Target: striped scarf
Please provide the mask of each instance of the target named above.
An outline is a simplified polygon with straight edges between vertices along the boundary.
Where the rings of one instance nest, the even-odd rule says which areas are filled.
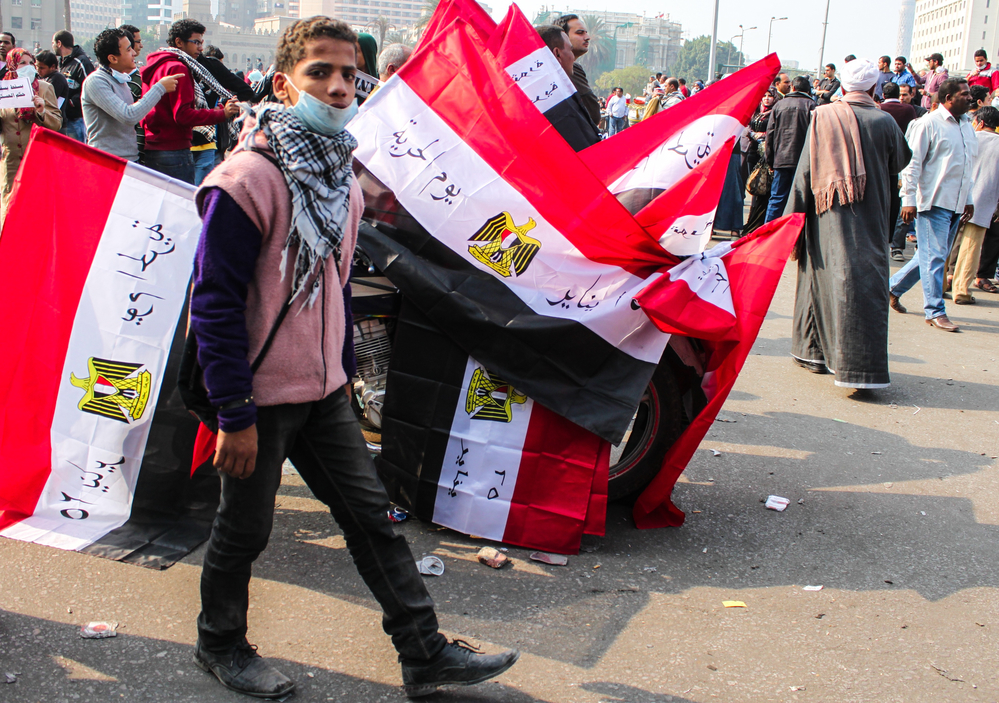
[[[242,148],[252,149],[258,133],[263,134],[275,155],[292,197],[291,229],[285,245],[281,271],[285,275],[289,249],[294,245],[299,246],[292,281],[292,300],[299,295],[314,272],[323,270],[327,258],[332,254],[338,268],[341,260],[341,247],[349,210],[349,195],[352,177],[352,153],[358,146],[356,139],[345,130],[331,137],[310,131],[293,112],[276,103],[265,103],[252,107],[242,106],[256,121],[244,138]],[[315,279],[308,301],[311,306],[319,292],[320,276]]]
[[[192,76],[195,95],[194,108],[200,110],[205,110],[209,109],[205,94],[206,90],[213,92],[219,97],[219,102],[223,103],[234,97],[232,93],[223,87],[209,71],[188,54],[174,47],[166,47],[159,50],[171,53],[186,65]],[[194,130],[200,133],[209,142],[216,142],[216,127],[211,125],[194,127]],[[225,124],[230,138],[229,143],[233,144],[238,141],[239,133],[232,120],[226,120]]]

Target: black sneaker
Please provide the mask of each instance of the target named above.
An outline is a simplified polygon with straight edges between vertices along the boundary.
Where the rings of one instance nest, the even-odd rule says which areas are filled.
[[[435,692],[438,687],[444,685],[474,685],[485,681],[506,671],[518,660],[520,653],[516,650],[510,650],[494,655],[481,654],[478,649],[459,639],[450,642],[434,659],[422,666],[402,665],[402,673],[405,693],[410,699],[429,695]]]
[[[199,639],[195,650],[194,661],[200,668],[215,675],[226,688],[254,697],[266,699],[280,698],[292,692],[296,684],[268,663],[256,653],[257,646],[249,644],[245,639],[241,643],[224,653],[219,654],[204,649]]]
[[[902,249],[893,249],[891,252],[891,259],[898,262],[904,262],[905,260]]]

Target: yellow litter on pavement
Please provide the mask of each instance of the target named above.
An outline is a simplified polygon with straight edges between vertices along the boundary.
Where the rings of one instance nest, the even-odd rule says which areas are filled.
[[[723,601],[723,606],[726,608],[745,608],[747,607],[745,603],[741,601]]]

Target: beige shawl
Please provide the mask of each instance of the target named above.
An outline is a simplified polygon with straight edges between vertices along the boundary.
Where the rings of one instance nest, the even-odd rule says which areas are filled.
[[[867,179],[857,119],[851,105],[866,105],[876,107],[874,100],[865,92],[849,92],[839,101],[815,109],[809,145],[810,151],[811,185],[818,216],[830,209],[834,203],[834,196],[838,194],[840,206],[863,201]]]

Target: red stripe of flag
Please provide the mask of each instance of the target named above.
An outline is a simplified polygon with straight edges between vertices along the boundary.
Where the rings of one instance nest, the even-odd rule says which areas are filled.
[[[661,470],[637,500],[633,510],[633,516],[639,528],[678,526],[684,522],[684,514],[670,500],[674,484],[696,450],[728,396],[756,339],[791,251],[804,223],[804,214],[793,214],[769,223],[735,243],[733,251],[724,257],[730,281],[733,305],[736,312],[736,323],[725,338],[717,342],[702,341],[709,356],[703,383],[709,402],[667,452]],[[657,318],[655,298],[663,293],[662,289],[650,287],[638,295],[639,302],[658,326],[665,327]]]
[[[0,327],[5,337],[0,349],[0,487],[0,529],[31,515],[51,470],[50,431],[65,359],[80,299],[126,164],[123,160],[89,148],[63,135],[35,126],[15,182],[0,242]],[[52,187],[58,187],[58,199],[70,207],[51,206]],[[72,157],[72,178],[66,178],[67,156]]]
[[[613,265],[643,277],[664,266],[672,266],[679,261],[660,247],[656,239],[649,236],[604,185],[579,165],[578,156],[497,63],[470,35],[466,24],[459,19],[429,42],[419,57],[411,58],[398,74],[419,97],[494,170],[527,199],[543,218],[558,230],[590,260]]]
[[[527,56],[540,48],[547,48],[537,32],[520,10],[516,4],[511,4],[505,17],[497,26],[486,46],[489,51],[495,56],[500,66],[506,67]]]
[[[454,21],[460,18],[471,26],[476,32],[483,43],[487,42],[491,37],[497,26],[491,16],[474,0],[442,0],[434,10],[415,49],[417,52],[428,44],[438,32],[447,27]]]
[[[523,446],[520,465],[504,533],[504,542],[561,553],[577,553],[584,528],[588,522],[591,495],[599,458],[609,458],[609,444],[603,440],[535,402]],[[597,521],[600,516],[594,515],[592,520]]]

